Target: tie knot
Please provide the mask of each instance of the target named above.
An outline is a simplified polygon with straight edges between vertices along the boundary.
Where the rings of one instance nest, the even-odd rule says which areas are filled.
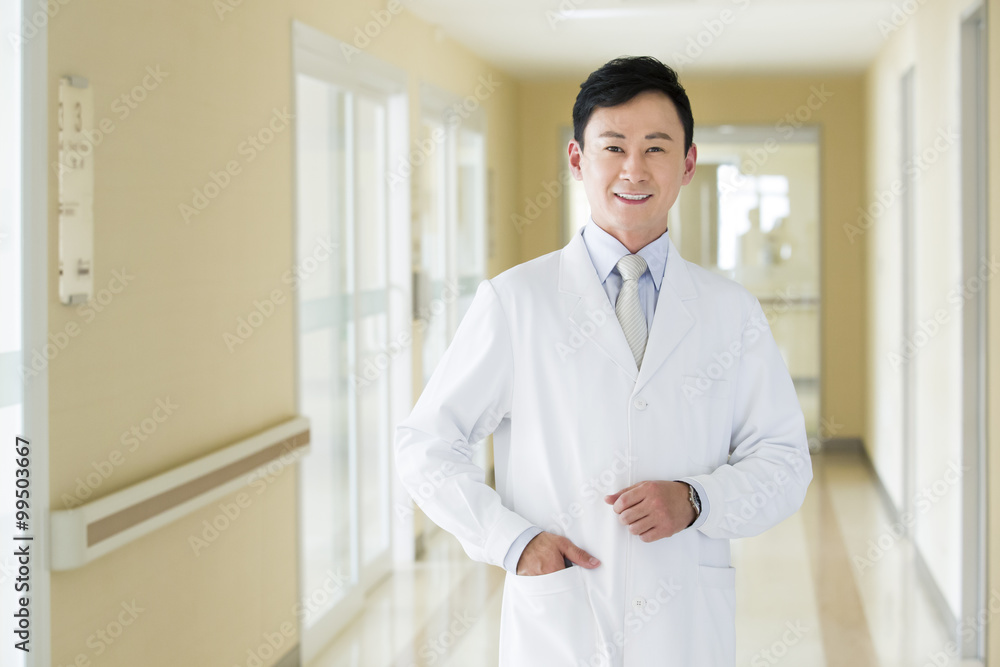
[[[638,255],[630,254],[622,257],[617,263],[617,267],[624,280],[637,280],[646,270],[647,264],[644,258]]]

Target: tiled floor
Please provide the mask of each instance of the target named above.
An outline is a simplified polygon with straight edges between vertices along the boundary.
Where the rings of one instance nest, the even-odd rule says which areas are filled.
[[[800,512],[761,536],[732,542],[733,563],[737,570],[737,664],[755,666],[782,664],[792,667],[952,667],[961,664],[956,660],[941,662],[948,636],[917,579],[909,541],[901,539],[864,572],[854,564],[853,556],[866,554],[868,543],[891,523],[866,465],[859,454],[829,453],[814,456],[814,480]],[[426,557],[411,569],[396,572],[373,591],[364,612],[307,667],[407,667],[437,665],[448,667],[487,667],[497,663],[500,598],[504,574],[500,569],[471,561],[451,536],[439,530]]]

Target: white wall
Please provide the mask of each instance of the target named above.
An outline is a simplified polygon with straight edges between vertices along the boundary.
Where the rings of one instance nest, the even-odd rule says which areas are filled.
[[[959,614],[961,585],[961,484],[948,484],[944,475],[950,464],[961,462],[961,306],[948,298],[959,284],[961,240],[960,178],[959,34],[962,17],[977,3],[966,0],[939,0],[922,4],[891,33],[867,77],[867,205],[873,205],[881,195],[888,206],[867,228],[869,303],[869,367],[871,371],[866,444],[878,472],[896,505],[903,508],[902,367],[891,357],[903,348],[901,299],[902,295],[901,198],[892,192],[893,182],[905,177],[901,154],[900,105],[901,77],[910,65],[915,66],[915,118],[916,153],[926,156],[910,181],[916,192],[914,316],[917,323],[924,323],[928,335],[912,337],[917,349],[907,357],[915,388],[915,494],[925,494],[916,507],[914,528],[916,544],[955,615]],[[929,324],[939,313],[944,323],[936,327]]]

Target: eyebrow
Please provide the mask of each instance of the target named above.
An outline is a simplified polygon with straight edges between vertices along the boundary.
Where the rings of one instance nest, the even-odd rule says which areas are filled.
[[[656,132],[645,135],[645,140],[657,139],[674,140],[667,133],[661,132]],[[608,130],[599,135],[599,138],[607,137],[619,139],[625,139],[625,136],[615,131]]]

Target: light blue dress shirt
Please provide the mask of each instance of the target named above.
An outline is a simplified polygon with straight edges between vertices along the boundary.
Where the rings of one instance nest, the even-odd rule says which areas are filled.
[[[622,257],[631,253],[621,242],[597,225],[591,217],[578,233],[582,235],[592,263],[612,306],[616,303],[623,281],[616,264]],[[668,234],[666,230],[662,235],[642,248],[636,253],[647,261],[647,270],[640,276],[638,287],[640,303],[647,322],[647,331],[651,330],[652,322],[666,265],[669,248]],[[504,561],[504,569],[516,574],[516,566],[527,543],[543,530],[533,525],[520,534],[510,547]],[[707,495],[702,485],[695,480],[686,480],[695,488],[702,505],[701,513],[691,528],[697,528],[706,520],[708,512]]]

